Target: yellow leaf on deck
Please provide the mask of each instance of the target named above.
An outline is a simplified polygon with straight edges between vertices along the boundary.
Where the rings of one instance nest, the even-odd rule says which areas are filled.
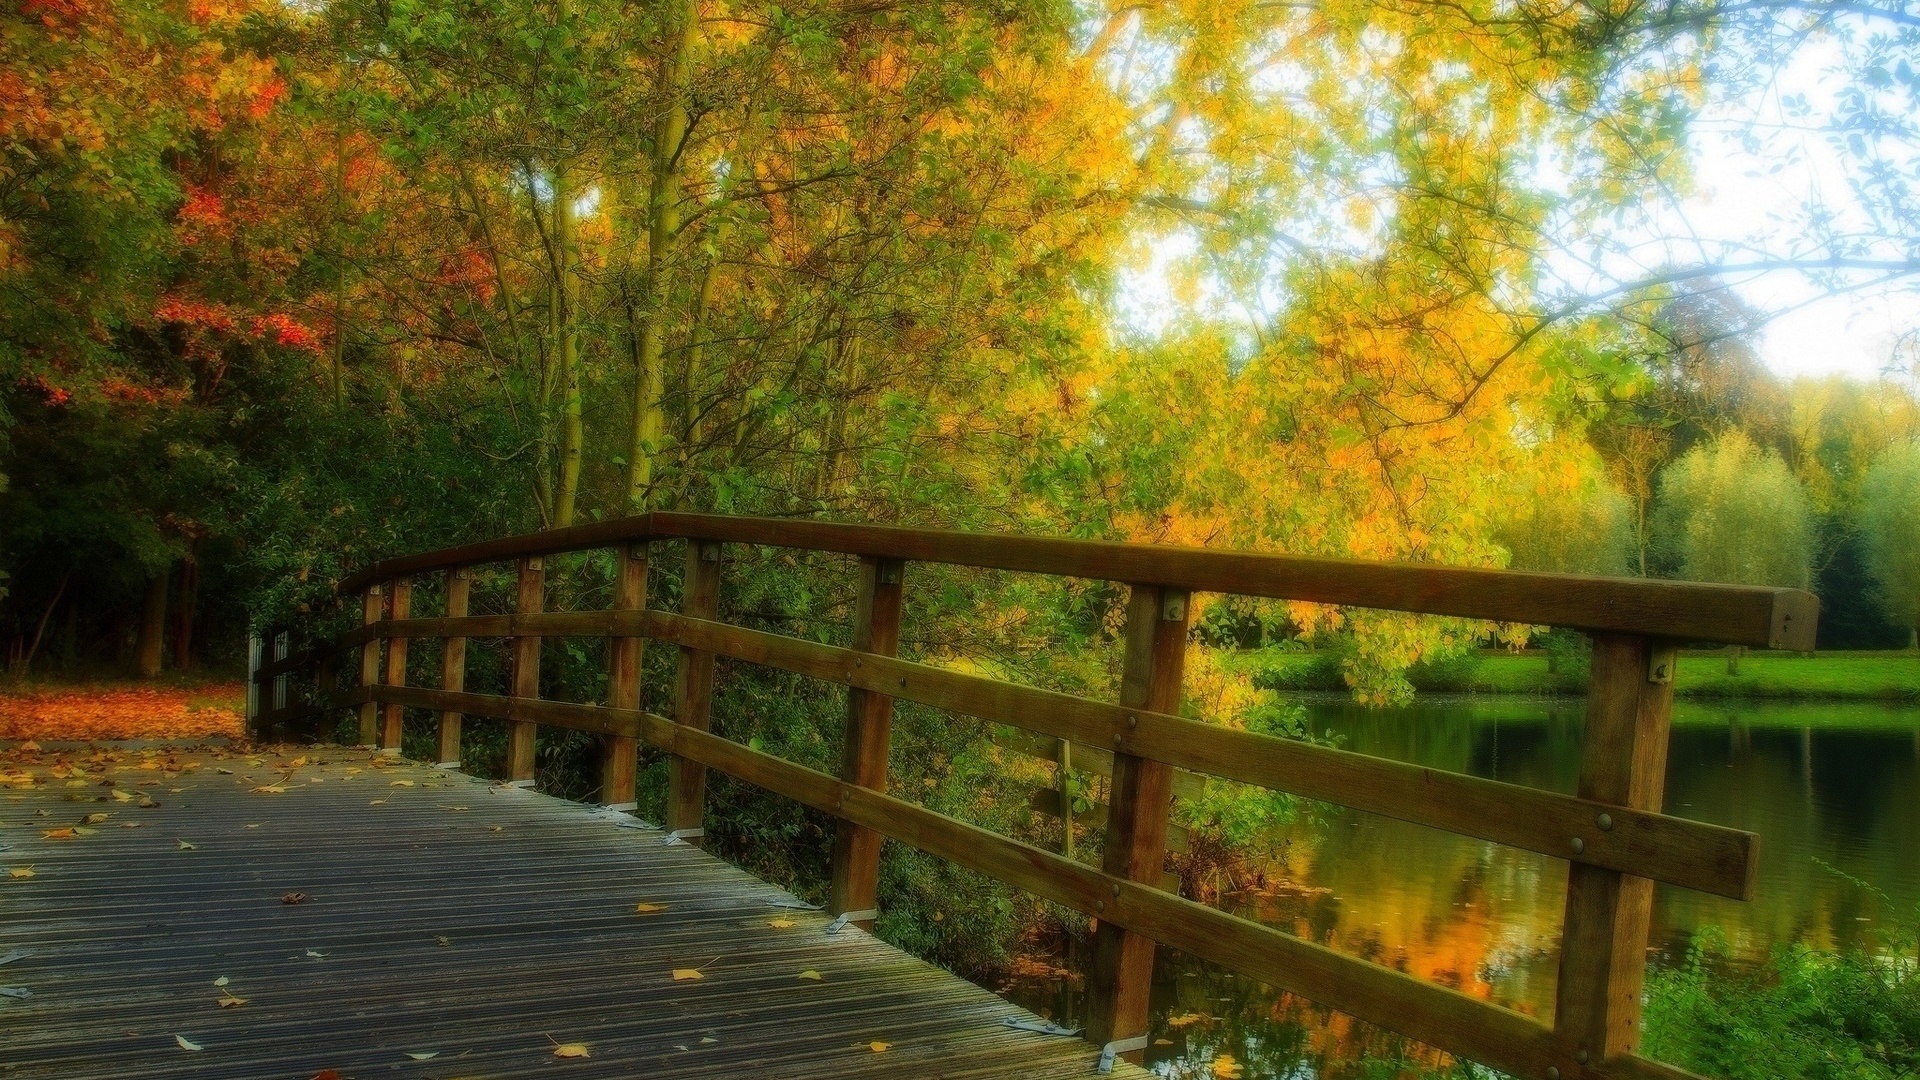
[[[1238,1080],[1244,1075],[1243,1066],[1229,1055],[1222,1054],[1215,1059],[1212,1066],[1212,1075],[1218,1080]]]
[[[770,928],[779,929],[787,929],[797,924],[791,919],[782,917],[769,920],[767,924]]]
[[[196,846],[188,841],[182,839],[177,841],[179,850],[196,850]]]
[[[182,1050],[196,1051],[204,1050],[202,1046],[189,1040],[181,1035],[176,1035],[176,1042]]]
[[[82,820],[82,825],[94,825],[102,823],[106,821],[111,817],[111,813],[101,812],[87,814]]]
[[[825,980],[822,973],[816,970],[808,969],[798,974],[797,979],[820,982]]]
[[[875,1053],[881,1053],[885,1052],[891,1048],[891,1044],[876,1040],[867,1044],[868,1048]]]
[[[589,1048],[584,1044],[561,1044],[556,1046],[553,1056],[564,1058],[590,1058]]]
[[[287,765],[291,768],[297,768],[307,764],[307,757],[301,756],[291,760]]]
[[[642,914],[652,914],[661,912],[667,909],[667,905],[643,902],[636,904],[635,912]]]
[[[116,789],[110,792],[113,799],[118,802],[132,802],[135,796],[123,790]]]
[[[213,984],[217,987],[223,988],[229,985],[230,981],[229,977],[223,975],[215,979]]]
[[[71,827],[61,827],[43,831],[43,838],[50,839],[70,839],[76,836],[75,830]]]
[[[35,870],[31,867],[14,867],[9,872],[9,876],[16,879],[31,878],[35,876]]]
[[[705,977],[699,969],[672,969],[671,975],[674,981],[686,981],[699,980]]]
[[[386,803],[387,799],[376,799],[370,800],[369,805],[372,806],[382,805]]]
[[[257,786],[250,789],[250,793],[262,793],[266,794],[283,793],[287,790],[284,785],[278,784]]]
[[[439,1055],[439,1051],[426,1051],[422,1052],[405,1052],[405,1056],[415,1061],[424,1061],[433,1059]]]
[[[247,999],[242,999],[230,994],[218,1000],[217,1003],[220,1008],[231,1008],[241,1006],[245,1004]]]
[[[391,782],[390,786],[395,787],[409,787],[414,786],[414,782],[410,780],[401,779],[403,780],[396,780]]]

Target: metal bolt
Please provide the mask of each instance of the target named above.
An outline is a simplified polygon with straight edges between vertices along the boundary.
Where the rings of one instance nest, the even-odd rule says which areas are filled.
[[[1597,825],[1603,831],[1607,831],[1612,828],[1613,822],[1610,814],[1602,813],[1597,816]]]
[[[1547,1080],[1559,1080],[1560,1073],[1557,1067],[1549,1066],[1546,1071]]]
[[[1581,854],[1584,850],[1584,840],[1578,836],[1571,839],[1571,849],[1574,854]]]
[[[1127,724],[1130,729],[1137,729],[1139,722],[1139,716],[1130,714],[1127,718]]]
[[[1577,1063],[1584,1065],[1588,1063],[1589,1059],[1589,1055],[1586,1049],[1582,1048],[1576,1050],[1574,1056]]]
[[[1119,732],[1116,732],[1113,737],[1113,741],[1116,746],[1119,746],[1123,744],[1124,738],[1123,734]]]
[[[1120,895],[1121,889],[1119,884],[1116,883],[1111,886],[1112,894],[1116,898]]]
[[[1094,906],[1097,913],[1104,912],[1104,901],[1096,901]]]

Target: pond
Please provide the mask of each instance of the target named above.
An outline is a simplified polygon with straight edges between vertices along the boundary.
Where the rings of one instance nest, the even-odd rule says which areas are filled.
[[[1661,886],[1655,894],[1650,962],[1675,964],[1703,928],[1724,935],[1733,958],[1758,963],[1778,944],[1799,942],[1823,949],[1875,944],[1875,930],[1920,908],[1920,708],[1889,705],[1684,701],[1676,704],[1665,799],[1666,812],[1757,832],[1762,839],[1757,899],[1746,904]],[[1314,806],[1259,846],[1265,881],[1229,894],[1228,906],[1248,917],[1528,1013],[1551,1015],[1567,870],[1559,860],[1335,807]],[[1563,792],[1575,788],[1584,704],[1579,699],[1432,698],[1398,709],[1366,709],[1336,698],[1308,702],[1312,728],[1354,751]],[[1164,949],[1156,968],[1150,1065],[1165,1076],[1204,1076],[1216,1053],[1230,1053],[1253,1076],[1313,1076],[1316,1061],[1359,1058],[1386,1045],[1380,1032]],[[1045,1015],[1079,1020],[1081,988],[1070,978],[1030,978],[1015,985],[1012,996]]]

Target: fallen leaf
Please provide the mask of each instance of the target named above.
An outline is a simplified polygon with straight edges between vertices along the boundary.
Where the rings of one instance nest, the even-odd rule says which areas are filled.
[[[82,826],[78,826],[73,830],[76,835],[82,837],[94,835],[97,833],[97,829]]]
[[[436,936],[435,940],[438,945],[444,947],[451,946],[452,942],[451,938],[444,936]]]
[[[809,969],[798,974],[797,979],[820,982],[825,980],[822,973],[817,970]]]
[[[391,787],[410,787],[414,786],[414,781],[410,780],[402,779],[393,781],[390,784]]]
[[[118,802],[130,802],[134,800],[134,795],[122,790],[116,789],[110,792],[114,800]]]
[[[703,973],[697,969],[685,968],[681,969],[672,969],[671,974],[674,981],[690,981],[704,979]]]
[[[178,1045],[181,1049],[191,1051],[202,1051],[204,1047],[191,1041],[182,1035],[176,1034],[175,1038]]]
[[[1215,1059],[1212,1066],[1212,1075],[1218,1080],[1238,1080],[1244,1075],[1243,1066],[1229,1055],[1223,1054]]]
[[[892,1044],[875,1040],[867,1044],[868,1048],[875,1053],[883,1053],[890,1049]]]
[[[222,998],[218,999],[217,1003],[220,1008],[231,1008],[241,1006],[246,1004],[247,999],[242,999],[230,994],[228,994]]]
[[[282,903],[288,905],[298,905],[304,903],[308,898],[306,894],[297,891],[284,894],[281,898]]]
[[[122,822],[120,827],[125,828],[136,828],[143,827],[144,823],[138,821]]]
[[[217,987],[225,987],[229,985],[230,981],[229,977],[223,975],[215,979],[213,984]]]
[[[376,799],[370,800],[369,805],[372,806],[382,805],[386,803],[387,799]]]
[[[310,1080],[344,1080],[338,1070],[330,1069],[325,1069],[311,1077]]]
[[[498,833],[503,831],[503,826],[497,825],[493,825],[489,826],[489,832]]]
[[[642,914],[653,914],[661,912],[667,909],[666,905],[643,902],[636,905],[635,912]]]
[[[296,768],[301,767],[307,764],[307,758],[303,756],[292,759],[288,764],[288,768]]]
[[[42,831],[43,839],[70,839],[77,836],[73,827],[61,827]]]
[[[702,1038],[699,1040],[701,1044],[717,1044],[719,1040],[714,1037],[708,1036]]]
[[[779,929],[786,929],[796,925],[794,920],[782,917],[769,920],[767,924],[770,928]]]
[[[325,958],[327,954],[311,949],[307,949],[305,952],[305,956],[309,958]]]
[[[257,823],[253,824],[247,824],[243,827],[249,830],[260,828],[263,823]]]
[[[196,845],[193,844],[183,839],[178,841],[179,850],[196,850]]]
[[[1204,1014],[1188,1013],[1167,1018],[1166,1025],[1172,1028],[1182,1028],[1210,1018]]]
[[[422,1052],[405,1052],[405,1056],[415,1061],[424,1061],[433,1059],[439,1055],[439,1051],[426,1051]]]
[[[41,748],[37,741],[30,740],[21,744],[18,749],[22,751],[33,752],[39,751]]]
[[[250,789],[250,793],[257,793],[270,794],[283,793],[287,790],[284,785],[276,784],[268,785],[257,786]]]
[[[562,1058],[590,1058],[589,1048],[584,1044],[557,1044],[554,1051],[554,1056]]]
[[[111,813],[99,812],[86,814],[80,823],[83,825],[95,825],[103,823],[111,817]]]
[[[14,867],[9,872],[9,876],[16,879],[33,878],[37,872],[31,867]]]

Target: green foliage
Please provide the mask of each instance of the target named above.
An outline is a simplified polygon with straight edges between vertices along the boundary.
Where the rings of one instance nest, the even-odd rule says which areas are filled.
[[[1858,523],[1865,540],[1868,568],[1878,588],[1880,600],[1893,618],[1912,630],[1920,631],[1920,441],[1907,441],[1890,446],[1875,459],[1863,482]]]
[[[1756,447],[1745,435],[1735,430],[1689,452],[1662,473],[1655,514],[1656,526],[1676,575],[1689,580],[1807,588],[1815,541],[1813,512],[1802,486],[1776,452]]]
[[[1885,952],[1856,949],[1833,955],[1798,945],[1778,950],[1764,971],[1743,970],[1727,961],[1724,939],[1715,931],[1702,931],[1679,968],[1650,972],[1645,1019],[1645,1049],[1653,1057],[1724,1080],[1894,1080],[1920,1075],[1920,975],[1916,969],[1912,928],[1889,938]]]
[[[1632,503],[1599,472],[1587,475],[1575,490],[1562,492],[1522,492],[1511,515],[1499,523],[1499,536],[1511,553],[1510,566],[1515,569],[1615,576],[1628,574],[1634,524]]]

